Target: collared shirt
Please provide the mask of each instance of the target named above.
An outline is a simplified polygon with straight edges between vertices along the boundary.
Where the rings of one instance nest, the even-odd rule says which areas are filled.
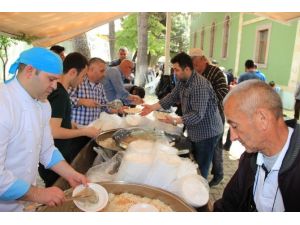
[[[238,83],[240,83],[247,80],[254,79],[259,79],[259,78],[256,73],[255,71],[251,72],[248,72],[241,74],[238,80]]]
[[[198,142],[218,135],[223,132],[223,126],[218,107],[218,101],[209,81],[203,77],[193,72],[189,80],[185,82],[179,81],[176,85],[172,92],[165,97],[159,101],[160,105],[165,109],[169,109],[173,104],[180,101],[181,103],[183,115],[182,117],[183,123],[187,126],[188,135],[193,142]]]
[[[120,70],[119,66],[115,66],[117,67],[111,67],[106,70],[104,79],[102,81],[107,98],[109,102],[110,102],[116,99],[119,99],[124,102],[127,106],[131,102],[127,100],[129,93],[125,88],[124,83],[124,78]]]
[[[291,137],[293,132],[293,129],[289,127],[288,130],[288,137],[286,142],[284,146],[280,152],[275,163],[270,171],[267,176],[265,171],[263,168],[264,161],[264,157],[262,153],[258,153],[257,159],[257,163],[258,167],[255,178],[255,182],[253,191],[255,204],[258,211],[262,211],[266,212],[275,211],[280,212],[285,211],[284,205],[281,192],[279,188],[278,181],[278,174],[281,167],[282,162],[285,156],[289,146]]]
[[[260,80],[261,80],[265,82],[266,81],[266,77],[261,71],[257,70],[256,73],[256,74]]]
[[[202,74],[211,84],[215,92],[218,99],[218,105],[219,109],[222,119],[224,119],[225,121],[223,110],[223,100],[226,95],[229,92],[228,87],[224,74],[218,67],[211,65],[207,64],[206,68]]]
[[[89,81],[88,77],[86,76],[85,76],[82,83],[74,90],[73,89],[70,93],[70,97],[72,106],[72,121],[73,121],[81,125],[87,125],[93,121],[99,118],[101,112],[105,111],[107,112],[108,110],[106,106],[104,107],[97,107],[93,108],[84,106],[78,106],[78,101],[80,98],[85,99],[91,99],[95,100],[98,104],[104,105],[108,103],[106,96],[102,83],[95,84]]]
[[[120,65],[121,61],[121,59],[116,59],[112,61],[111,62],[109,65],[110,67],[114,67]]]
[[[29,189],[31,185],[35,185],[39,161],[47,168],[51,167],[63,159],[61,155],[54,145],[50,127],[51,108],[48,101],[43,102],[33,99],[25,90],[16,78],[15,78],[7,84],[1,85],[0,90],[0,180],[0,211],[21,211],[23,207],[21,202],[14,200],[23,196]]]

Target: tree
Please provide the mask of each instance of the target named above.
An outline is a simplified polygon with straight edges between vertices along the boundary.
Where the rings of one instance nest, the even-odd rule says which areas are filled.
[[[160,56],[163,54],[164,46],[165,26],[160,22],[161,18],[159,13],[148,13],[148,53],[150,52],[151,56]],[[137,15],[139,15],[135,13],[123,18],[121,24],[123,30],[116,32],[116,47],[118,48],[124,46],[128,48],[130,52],[135,52],[138,47],[138,38]]]
[[[170,49],[170,53],[171,57],[183,51],[185,52],[188,50],[189,46],[189,33],[187,28],[189,27],[189,15],[187,14],[180,13],[176,13],[172,18],[172,25]]]
[[[72,41],[74,49],[74,51],[78,52],[82,54],[88,59],[91,57],[90,51],[86,35],[85,33],[82,34],[73,38]]]
[[[160,13],[157,12],[153,13],[148,13],[148,56],[152,55],[149,61],[150,65],[155,65],[159,57],[164,55],[165,41],[165,33],[166,17],[166,13]],[[172,13],[172,27],[170,49],[171,57],[178,53],[182,51],[187,51],[189,44],[188,32],[189,22],[189,15],[181,13]],[[123,18],[121,24],[123,30],[116,32],[116,47],[126,46],[131,52],[136,52],[138,48],[138,31],[137,18],[138,14],[135,13]]]
[[[112,61],[115,57],[115,25],[114,21],[110,21],[112,22],[109,22],[109,38],[110,54],[110,58]]]
[[[5,83],[6,79],[6,68],[8,60],[8,48],[12,45],[16,44],[16,40],[7,36],[0,35],[0,57],[3,67],[3,80]]]
[[[148,38],[148,13],[138,13],[137,23],[138,27],[138,47],[137,58],[136,71],[135,84],[143,87],[145,84],[145,75],[147,72],[148,65],[147,58]]]

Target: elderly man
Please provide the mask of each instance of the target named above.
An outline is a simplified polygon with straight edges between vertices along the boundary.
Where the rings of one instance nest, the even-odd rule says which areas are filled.
[[[238,140],[245,146],[246,151],[241,157],[238,169],[233,176],[224,191],[222,199],[218,200],[214,206],[214,211],[300,211],[299,198],[300,200],[300,178],[299,174],[300,168],[300,125],[294,121],[290,121],[288,126],[283,118],[282,105],[280,97],[269,85],[264,82],[257,80],[250,80],[240,84],[230,91],[224,100],[224,110],[227,121],[230,125],[232,140]]]
[[[126,47],[121,47],[118,52],[118,56],[119,58],[112,61],[109,65],[111,67],[117,66],[121,64],[122,60],[126,59],[127,57],[128,51]]]
[[[129,77],[133,68],[133,62],[127,59],[124,59],[119,66],[113,67],[108,68],[105,73],[105,77],[102,82],[104,86],[104,88],[108,101],[112,101],[116,99],[121,99],[124,104],[128,105],[135,104],[135,105],[143,103],[143,101],[139,96],[135,95],[131,95],[126,89],[124,85],[124,79]]]
[[[223,72],[216,66],[210,64],[209,61],[200,48],[195,48],[190,50],[190,55],[192,58],[194,67],[197,73],[203,76],[210,82],[217,97],[218,101],[218,107],[220,115],[222,119],[223,125],[223,130],[225,121],[222,102],[224,98],[228,92],[228,86]],[[222,138],[221,138],[215,150],[213,158],[213,162],[212,173],[214,176],[212,180],[209,183],[210,186],[214,186],[219,184],[222,180],[224,175],[223,168],[223,153],[222,148],[223,150]]]
[[[31,201],[49,205],[50,206],[61,204],[65,199],[63,191],[56,187],[44,188],[39,188],[35,186],[38,162],[40,162],[47,168],[49,168],[63,177],[74,187],[82,183],[86,184],[87,180],[83,175],[75,171],[64,159],[60,152],[54,145],[50,126],[51,108],[49,103],[46,99],[49,94],[56,88],[57,80],[62,72],[62,61],[57,55],[49,50],[43,48],[35,47],[21,53],[20,57],[16,61],[10,68],[9,72],[12,74],[17,74],[12,80],[0,87],[0,196],[0,211],[22,211],[23,207],[22,201]]]
[[[157,103],[152,105],[145,105],[142,111],[141,115],[146,115],[153,111],[161,108],[168,109],[176,102],[180,102],[182,107],[183,116],[174,118],[169,116],[162,121],[175,125],[184,123],[187,129],[188,135],[192,142],[193,152],[195,159],[199,166],[200,171],[203,177],[207,179],[209,167],[211,163],[215,148],[221,137],[223,130],[222,121],[218,109],[217,99],[213,90],[209,82],[204,78],[198,75],[193,69],[192,59],[185,53],[180,53],[174,57],[171,61],[172,62],[174,71],[179,81],[171,93],[166,96]]]

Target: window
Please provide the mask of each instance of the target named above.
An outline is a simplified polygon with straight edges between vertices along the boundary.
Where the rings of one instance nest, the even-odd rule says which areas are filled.
[[[215,22],[213,22],[211,28],[211,33],[210,44],[210,48],[209,55],[212,59],[214,50],[215,34],[215,28],[216,30]]]
[[[257,29],[256,38],[255,58],[255,62],[259,65],[266,66],[267,62],[268,49],[270,33],[271,26],[269,25],[265,26],[264,26]]]
[[[205,29],[206,28],[202,27],[201,34],[200,47],[203,51],[204,47],[204,43],[205,33]]]
[[[197,32],[194,32],[194,38],[193,47],[196,48],[197,34]]]
[[[230,18],[229,16],[226,16],[224,22],[223,40],[222,51],[222,58],[226,58],[228,54],[228,48],[229,34]]]

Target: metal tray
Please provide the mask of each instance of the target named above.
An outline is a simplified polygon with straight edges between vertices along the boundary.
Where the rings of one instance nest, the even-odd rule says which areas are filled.
[[[99,184],[103,186],[109,193],[120,194],[125,192],[141,196],[142,197],[147,197],[153,199],[158,199],[168,205],[176,212],[195,212],[195,209],[187,204],[187,203],[177,196],[167,191],[154,187],[146,185],[139,184],[135,184],[123,182],[100,182]],[[40,209],[40,211],[53,212],[78,212],[80,211],[73,202],[65,202],[62,206],[52,207],[45,207]]]

